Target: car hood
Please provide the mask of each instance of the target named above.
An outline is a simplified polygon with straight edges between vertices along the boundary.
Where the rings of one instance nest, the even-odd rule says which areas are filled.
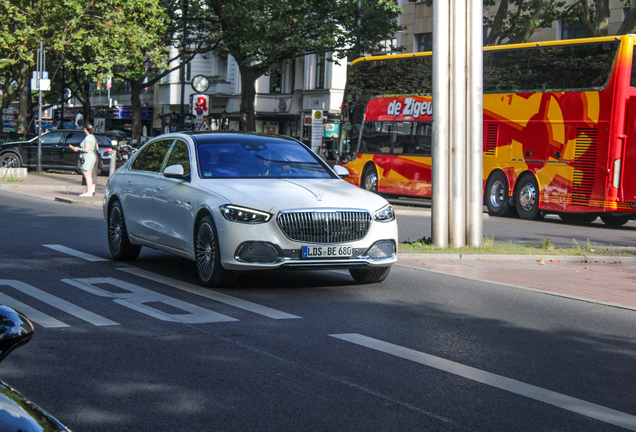
[[[373,212],[385,206],[387,202],[384,198],[339,179],[213,179],[201,181],[201,187],[227,198],[228,203],[265,211],[275,214],[281,210],[312,208],[332,208],[367,209]]]

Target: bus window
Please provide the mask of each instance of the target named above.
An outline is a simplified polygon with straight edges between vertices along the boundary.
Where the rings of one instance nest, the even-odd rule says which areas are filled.
[[[415,147],[412,152],[421,156],[430,156],[433,145],[433,130],[432,123],[428,122],[424,123],[417,123],[417,129],[415,132]]]
[[[569,73],[571,52],[571,47],[547,47],[538,49],[531,49],[525,89],[531,92],[539,92],[564,89],[567,83]]]
[[[493,93],[503,93],[518,92],[526,88],[527,67],[531,50],[525,49],[521,50],[505,50],[489,51],[484,53],[484,92]]]
[[[587,44],[572,47],[572,58],[570,80],[567,87],[574,89],[603,89],[608,83],[616,55],[619,46],[619,42],[605,42],[607,43]]]

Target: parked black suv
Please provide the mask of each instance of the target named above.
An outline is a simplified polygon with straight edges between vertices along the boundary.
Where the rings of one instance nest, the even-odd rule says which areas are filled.
[[[79,146],[86,135],[82,130],[61,130],[57,129],[41,135],[41,169],[77,170],[79,153],[70,149],[68,145]],[[0,144],[0,168],[17,168],[22,167],[37,168],[38,136],[26,141],[14,141]],[[119,149],[105,134],[95,133],[99,148],[99,152],[103,162],[102,173],[108,173],[113,150]],[[124,162],[118,154],[116,164],[117,168]]]

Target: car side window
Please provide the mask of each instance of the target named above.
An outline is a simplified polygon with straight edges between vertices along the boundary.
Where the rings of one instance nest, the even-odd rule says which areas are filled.
[[[177,140],[169,155],[168,160],[165,167],[177,164],[183,165],[184,175],[190,175],[190,161],[188,147],[186,143],[182,141]]]
[[[67,135],[66,140],[66,144],[77,146],[81,143],[86,136],[87,135],[83,132],[72,132]]]
[[[53,132],[45,134],[41,138],[41,144],[59,144],[62,140],[62,132]]]
[[[167,153],[173,141],[171,138],[167,140],[160,140],[149,144],[142,149],[141,149],[132,166],[133,170],[147,171],[152,172],[160,172]]]

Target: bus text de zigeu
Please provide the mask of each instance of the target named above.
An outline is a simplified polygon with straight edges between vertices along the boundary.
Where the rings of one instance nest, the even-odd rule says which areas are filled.
[[[590,222],[600,216],[607,225],[619,226],[636,217],[636,62],[633,55],[636,35],[484,47],[483,152],[484,201],[491,215],[506,215],[516,211],[523,219],[537,219],[548,213],[557,213],[565,221]],[[403,55],[368,57],[355,60],[350,69],[343,102],[339,144],[340,162],[350,173],[347,181],[378,193],[423,197],[431,197],[432,111],[432,54],[428,52]]]

